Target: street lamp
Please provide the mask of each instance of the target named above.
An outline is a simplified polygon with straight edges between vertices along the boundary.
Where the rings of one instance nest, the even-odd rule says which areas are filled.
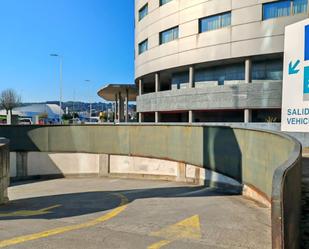
[[[90,90],[89,103],[90,104],[89,111],[89,122],[91,122],[91,116],[92,110],[91,95],[91,88],[90,86]],[[85,82],[89,83],[92,81],[88,80],[85,80]]]
[[[63,122],[61,121],[62,119],[61,115],[62,105],[62,96],[63,80],[63,56],[58,54],[50,54],[50,56],[54,57],[58,57],[60,62],[60,76],[59,74],[60,78],[60,93],[59,104],[60,108],[59,113],[59,122]]]

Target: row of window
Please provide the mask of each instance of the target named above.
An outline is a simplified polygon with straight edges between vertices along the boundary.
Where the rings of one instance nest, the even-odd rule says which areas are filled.
[[[195,77],[194,81],[197,83],[201,82],[207,84],[207,83],[216,82],[220,85],[224,85],[225,81],[245,81],[245,68],[243,64],[236,63],[238,64],[234,64],[222,66],[218,66],[207,68],[199,69],[195,71]],[[283,61],[280,59],[273,59],[275,60],[259,61],[254,61],[252,65],[252,80],[260,80],[281,81],[283,78]],[[189,71],[184,71],[186,72],[175,73],[172,75],[172,79],[171,81],[172,85],[178,85],[185,84],[189,82]]]
[[[226,12],[228,13],[224,13],[217,15],[208,17],[200,19],[199,22],[199,32],[201,33],[221,28],[232,25],[231,24],[231,12]],[[159,38],[159,44],[161,45],[177,39],[178,39],[179,35],[179,27],[177,26],[161,32],[160,31]],[[138,49],[140,55],[148,50],[148,38],[140,43],[139,42],[139,47]]]
[[[162,32],[160,32],[159,37],[159,41],[160,45],[178,39],[179,35],[179,30],[178,26],[169,29]],[[139,42],[139,47],[138,49],[140,55],[148,50],[148,38],[140,43]]]
[[[263,4],[263,20],[264,20],[281,17],[293,15],[307,12],[308,0],[282,0],[280,1],[268,3]]]
[[[308,4],[308,0],[283,0],[275,2],[267,3],[263,4],[263,20],[298,14],[307,12]],[[226,12],[199,19],[199,33],[201,33],[226,27],[231,25],[231,12]],[[179,38],[179,27],[177,26],[161,32],[160,31],[159,38],[159,44],[161,45]],[[148,50],[148,39],[147,39],[139,43],[139,54],[141,54]],[[146,12],[148,13],[148,3],[140,11],[140,17],[147,15]],[[160,0],[160,5],[165,4],[171,0]]]
[[[268,3],[263,4],[263,20],[274,18],[293,15],[301,13],[307,12],[307,10],[308,0],[280,0],[280,1]],[[142,7],[139,11],[139,21],[143,19],[144,17],[148,15],[148,3]],[[161,6],[173,0],[160,0],[160,6]],[[221,20],[217,20],[218,23]],[[212,17],[215,18],[216,16]]]
[[[146,3],[139,11],[139,21],[143,19],[144,17],[148,15],[148,3]],[[164,5],[172,1],[173,0],[159,0],[159,2],[160,6]]]

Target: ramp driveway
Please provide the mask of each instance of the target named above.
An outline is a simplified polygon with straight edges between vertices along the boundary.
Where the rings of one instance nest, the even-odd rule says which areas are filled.
[[[270,209],[236,194],[232,191],[213,188],[206,188],[162,181],[153,181],[100,178],[82,178],[78,179],[63,179],[35,182],[23,182],[9,188],[9,196],[11,201],[8,205],[0,207],[0,248],[41,248],[48,249],[69,248],[140,249],[155,249],[162,248],[171,249],[206,248],[204,249],[237,248],[267,249],[271,247]]]

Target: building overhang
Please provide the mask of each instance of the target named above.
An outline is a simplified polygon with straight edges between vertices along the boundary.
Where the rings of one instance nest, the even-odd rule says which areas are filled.
[[[137,87],[133,84],[109,84],[107,85],[98,91],[98,96],[99,96],[105,100],[108,101],[116,101],[117,95],[119,95],[119,93],[124,97],[128,95],[128,101],[136,101],[138,95],[138,91]]]

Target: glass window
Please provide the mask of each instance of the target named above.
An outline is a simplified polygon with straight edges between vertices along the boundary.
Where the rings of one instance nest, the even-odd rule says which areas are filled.
[[[271,19],[272,18],[276,18],[284,16],[288,16],[290,15],[291,5],[291,1],[289,0],[284,0],[286,1],[282,1],[267,3],[263,5],[263,20]]]
[[[179,89],[181,84],[188,83],[189,83],[189,72],[182,72],[180,73],[173,73],[172,76],[172,85],[176,86],[177,89]]]
[[[294,0],[293,3],[293,10],[294,14],[305,13],[307,12],[308,0]]]
[[[263,4],[263,20],[264,20],[281,17],[288,16],[296,14],[305,13],[307,12],[308,0],[282,0],[280,1],[268,3]]]
[[[148,49],[148,39],[144,40],[143,42],[139,43],[138,51],[140,55],[141,54],[147,51]]]
[[[281,81],[283,78],[283,61],[281,60],[269,60],[267,61],[259,61],[253,62],[252,73],[252,79],[255,80],[276,80]]]
[[[200,33],[218,29],[231,25],[231,12],[226,12],[228,13],[225,13],[217,15],[204,18],[200,19],[199,24],[199,31]]]
[[[197,70],[195,74],[195,82],[197,82],[218,81],[219,85],[223,85],[225,80],[226,81],[240,81],[245,79],[245,68],[243,64],[230,64],[232,65],[220,66],[219,66],[208,68]]]
[[[142,7],[139,11],[139,21],[143,19],[144,17],[148,15],[148,2],[146,5]]]
[[[172,1],[173,0],[160,0],[160,6],[161,6],[168,3]]]
[[[178,26],[167,30],[160,33],[160,45],[174,40],[177,39],[178,39],[179,35],[179,30]]]

